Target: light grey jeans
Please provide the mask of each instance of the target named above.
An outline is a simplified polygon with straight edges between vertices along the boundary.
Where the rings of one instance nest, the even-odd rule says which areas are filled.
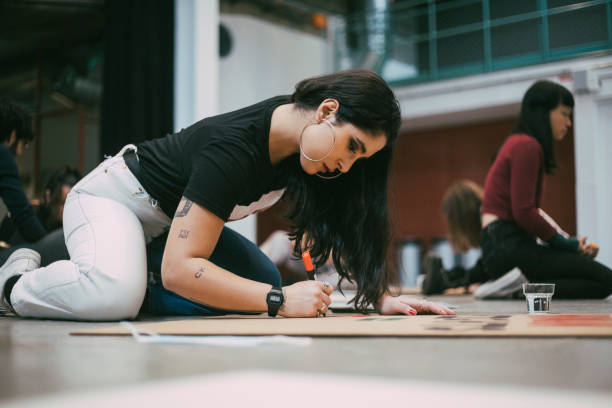
[[[59,261],[42,268],[24,274],[16,283],[11,294],[12,305],[18,315],[26,317],[67,319],[76,320],[118,320],[136,316],[144,299],[147,283],[146,244],[166,230],[172,221],[158,206],[156,201],[150,197],[125,164],[123,153],[129,149],[137,149],[132,145],[127,145],[115,156],[106,160],[74,186],[67,198],[64,210],[64,236],[70,257],[70,261]]]

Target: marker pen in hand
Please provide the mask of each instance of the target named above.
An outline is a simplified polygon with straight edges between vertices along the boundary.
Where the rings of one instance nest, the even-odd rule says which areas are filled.
[[[309,251],[305,251],[302,253],[302,257],[307,275],[309,281],[310,280],[315,280],[315,272],[314,265],[311,258]]]
[[[302,258],[304,263],[306,272],[307,274],[308,280],[315,280],[315,269],[309,251],[304,251],[302,254]],[[323,313],[319,312],[321,316],[325,317],[325,313]]]

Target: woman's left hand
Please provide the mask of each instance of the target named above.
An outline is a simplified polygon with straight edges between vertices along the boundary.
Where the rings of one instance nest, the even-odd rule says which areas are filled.
[[[578,251],[586,255],[591,258],[595,258],[597,256],[599,248],[597,244],[593,243],[588,244],[586,243],[587,237],[583,236],[582,237],[578,237],[579,242],[579,246]]]
[[[597,256],[599,249],[598,245],[594,243],[591,243],[586,246],[586,252],[585,252],[589,257],[594,258]]]
[[[379,312],[382,314],[407,314],[411,315],[429,313],[444,315],[453,315],[457,314],[453,310],[438,304],[422,299],[394,297],[387,294],[384,294],[379,304]]]

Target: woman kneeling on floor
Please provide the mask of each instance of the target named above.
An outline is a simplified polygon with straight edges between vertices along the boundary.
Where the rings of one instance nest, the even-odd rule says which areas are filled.
[[[337,273],[358,283],[355,305],[362,311],[371,303],[382,314],[417,314],[415,310],[454,315],[453,311],[434,303],[391,296],[385,260],[389,243],[387,204],[387,173],[401,120],[398,102],[388,85],[373,72],[357,70],[311,78],[299,82],[293,95],[275,97],[237,111],[207,118],[177,133],[162,138],[124,147],[116,156],[105,161],[72,188],[64,209],[64,232],[71,259],[39,268],[37,254],[27,249],[16,251],[0,270],[1,307],[25,317],[89,320],[116,320],[136,317],[143,304],[151,314],[206,315],[245,312],[268,312],[271,316],[304,317],[324,315],[330,304],[331,285],[315,281],[303,281],[281,288],[279,271],[252,242],[226,227],[224,222],[241,218],[268,208],[284,195],[291,203],[289,215],[296,251],[308,250],[320,265],[332,254]],[[160,273],[148,292],[145,245],[169,230]]]

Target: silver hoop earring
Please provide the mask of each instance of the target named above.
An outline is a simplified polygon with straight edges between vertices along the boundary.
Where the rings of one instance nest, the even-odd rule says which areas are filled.
[[[333,150],[335,146],[336,138],[335,132],[333,126],[329,120],[323,118],[323,122],[327,124],[330,128],[332,132],[333,137],[333,141],[332,145],[329,150],[322,158],[318,159],[314,159],[308,156],[304,151],[302,144],[303,135],[305,130],[310,126],[318,123],[313,121],[305,126],[302,131],[300,135],[299,141],[299,145],[300,153],[308,160],[312,162],[319,162],[323,160],[329,156]],[[338,176],[332,177],[334,178]]]

